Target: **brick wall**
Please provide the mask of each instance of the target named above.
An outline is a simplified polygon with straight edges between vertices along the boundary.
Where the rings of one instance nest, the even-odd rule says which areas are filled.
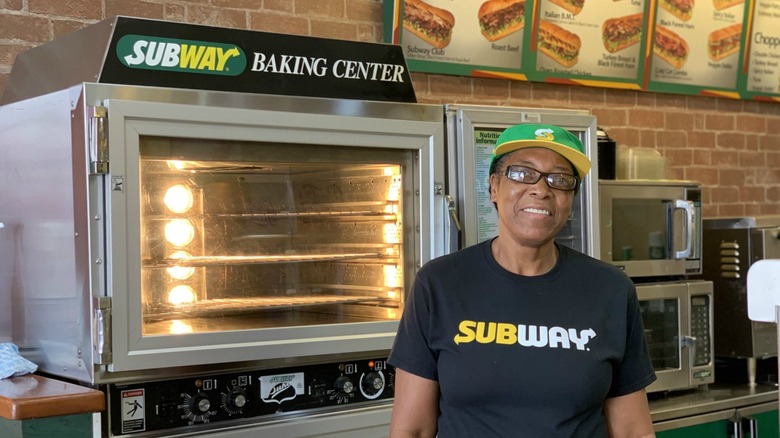
[[[502,80],[421,74],[415,73],[413,79],[419,101],[427,103],[460,103],[581,109],[589,110],[598,117],[598,122],[620,146],[655,148],[667,159],[669,177],[701,181],[704,188],[704,217],[768,214],[780,214],[780,104],[705,97],[664,94]],[[18,53],[105,18],[123,15],[265,31],[374,42],[382,40],[382,0],[152,0],[0,0],[0,93],[6,82],[15,58]]]

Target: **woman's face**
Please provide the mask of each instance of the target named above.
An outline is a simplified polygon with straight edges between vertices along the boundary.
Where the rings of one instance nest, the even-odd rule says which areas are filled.
[[[527,148],[512,152],[503,159],[499,169],[490,176],[490,200],[497,205],[499,220],[499,236],[509,237],[520,245],[537,248],[553,240],[569,219],[575,191],[566,191],[550,188],[543,177],[534,184],[527,184],[514,181],[506,177],[507,166],[520,165],[545,173],[563,173],[577,175],[569,161],[559,154],[546,148]]]

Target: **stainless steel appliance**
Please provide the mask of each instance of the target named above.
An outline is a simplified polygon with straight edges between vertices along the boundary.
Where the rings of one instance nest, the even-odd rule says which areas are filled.
[[[536,108],[495,107],[473,105],[446,105],[449,193],[455,193],[450,205],[460,231],[459,236],[453,237],[452,242],[459,242],[459,247],[467,247],[495,236],[498,229],[498,219],[495,209],[489,198],[489,165],[493,147],[499,134],[509,126],[524,123],[543,123],[561,126],[571,131],[583,142],[586,154],[593,164],[590,174],[585,178],[575,199],[570,219],[557,237],[558,242],[599,259],[599,242],[595,235],[599,223],[597,206],[599,201],[597,188],[598,174],[596,142],[596,118],[585,111]]]
[[[657,380],[647,388],[647,392],[654,392],[694,387],[714,382],[713,331],[713,291],[711,282],[703,281],[686,281],[681,281],[637,284],[637,291],[647,341],[653,366]]]
[[[777,355],[777,337],[775,324],[750,320],[748,316],[747,289],[747,272],[751,265],[759,260],[780,258],[780,216],[754,216],[704,219],[703,224],[703,268],[702,277],[713,282],[715,291],[714,304],[719,323],[716,327],[715,355],[720,357],[751,358],[765,358]]]
[[[699,183],[691,181],[619,180],[600,180],[599,185],[602,259],[619,267],[634,279],[667,277],[671,278],[701,273],[701,188]]]
[[[714,382],[713,331],[714,323],[712,282],[689,279],[691,275],[701,272],[701,187],[694,181],[644,180],[599,180],[601,258],[625,271],[636,284],[646,336],[654,369],[658,378],[647,390],[653,392],[690,388]]]
[[[109,407],[98,426],[97,436],[386,436],[395,374],[385,363],[416,268],[446,251],[444,123],[441,106],[299,97],[89,82],[101,74],[88,68],[101,64],[85,57],[84,47],[105,46],[92,54],[112,53],[116,41],[108,45],[117,23],[109,22],[19,56],[17,63],[36,75],[12,75],[7,86],[17,98],[0,107],[0,143],[6,146],[0,160],[1,232],[12,245],[11,255],[0,260],[0,278],[6,279],[14,316],[12,338],[45,373],[105,389]],[[51,52],[80,65],[52,66]]]

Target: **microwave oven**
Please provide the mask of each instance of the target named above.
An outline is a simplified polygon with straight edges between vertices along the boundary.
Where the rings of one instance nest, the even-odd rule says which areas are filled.
[[[702,245],[701,232],[701,185],[692,181],[650,180],[599,180],[600,213],[600,243],[602,259],[624,270],[632,279],[669,278],[700,274]]]
[[[644,330],[653,367],[658,379],[646,389],[649,392],[687,389],[714,382],[713,329],[713,285],[712,281],[694,280],[637,284],[637,291]]]

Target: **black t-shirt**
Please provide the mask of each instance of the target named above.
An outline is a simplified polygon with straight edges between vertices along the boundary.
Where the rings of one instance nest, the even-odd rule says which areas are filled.
[[[440,382],[438,438],[466,437],[608,437],[602,404],[606,398],[625,395],[644,388],[655,380],[647,349],[635,288],[630,279],[617,268],[563,246],[558,246],[560,256],[554,268],[544,275],[532,277],[516,275],[500,267],[492,256],[490,240],[455,253],[432,260],[418,271],[389,360],[390,364],[413,374]]]

